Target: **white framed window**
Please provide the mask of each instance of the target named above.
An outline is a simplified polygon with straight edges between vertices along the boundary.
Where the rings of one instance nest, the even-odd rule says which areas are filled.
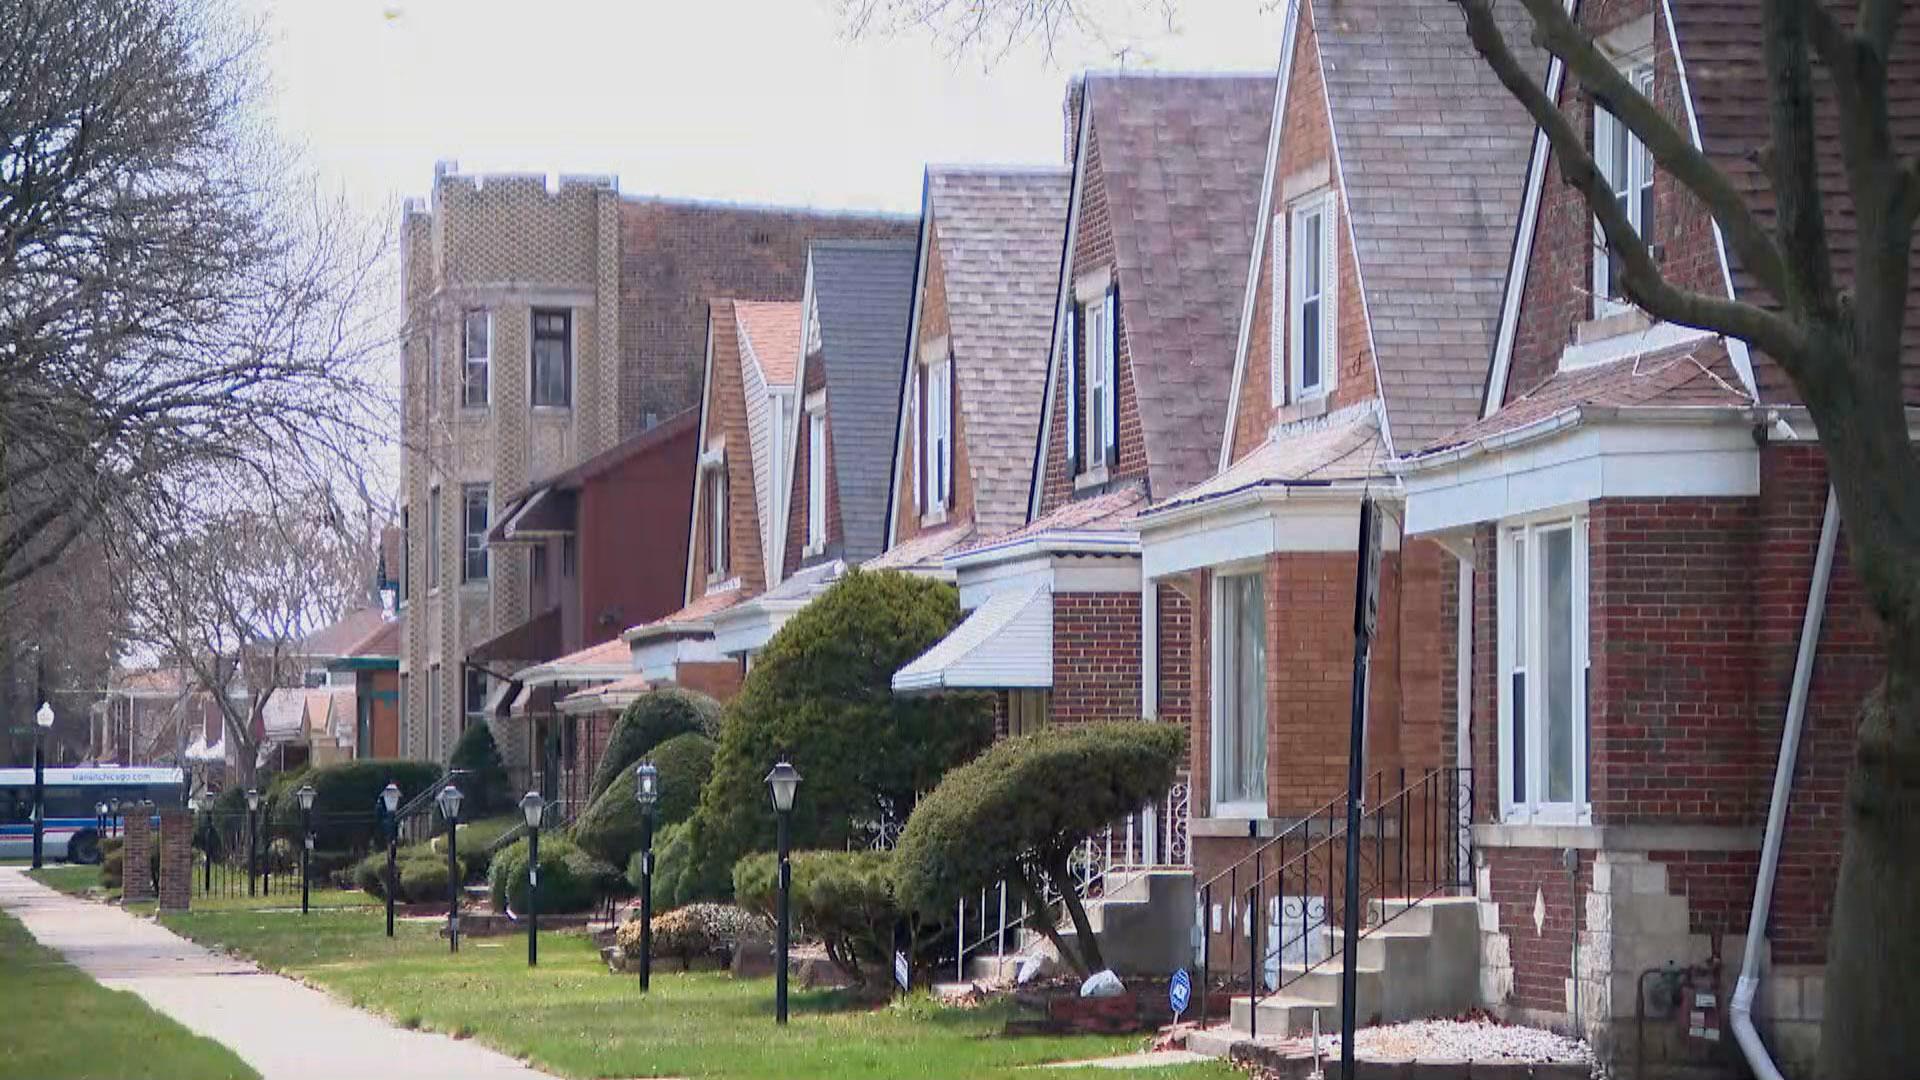
[[[1653,235],[1655,212],[1653,188],[1654,162],[1648,147],[1608,110],[1595,105],[1593,142],[1595,163],[1622,211],[1638,235],[1646,239]],[[1621,279],[1623,268],[1617,256],[1609,249],[1597,218],[1594,223],[1593,312],[1597,319],[1628,307]],[[1653,70],[1650,63],[1639,61],[1630,63],[1623,73],[1641,94],[1650,98],[1653,91]]]
[[[947,356],[928,366],[927,376],[926,411],[924,416],[927,469],[927,487],[926,504],[930,513],[941,514],[951,506],[953,389],[951,356]]]
[[[827,529],[827,453],[825,404],[823,396],[819,401],[808,401],[806,410],[808,461],[807,553],[817,553],[825,548]]]
[[[463,336],[462,405],[468,408],[484,408],[488,405],[490,388],[491,312],[486,309],[470,309],[463,314]]]
[[[572,367],[572,312],[567,309],[534,309],[532,313],[531,400],[535,407],[570,407],[573,376]]]
[[[1103,295],[1082,305],[1082,320],[1086,330],[1086,416],[1083,470],[1097,469],[1113,460],[1117,440],[1116,406],[1117,380],[1117,305],[1115,293],[1110,287]]]
[[[490,523],[490,487],[486,484],[469,484],[462,487],[462,562],[461,581],[465,583],[486,581],[489,575],[489,557],[487,535]]]
[[[1294,202],[1290,210],[1287,314],[1291,400],[1300,401],[1322,396],[1333,389],[1337,369],[1336,338],[1336,315],[1335,200],[1330,190]]]
[[[730,569],[727,475],[724,451],[718,451],[707,465],[704,484],[705,502],[706,539],[708,552],[708,579],[710,584],[723,581],[728,577]]]
[[[1582,511],[1531,520],[1502,529],[1497,568],[1500,670],[1499,731],[1499,787],[1502,815],[1507,821],[1586,822],[1590,810],[1588,772],[1589,625],[1588,618],[1588,520]]]
[[[1266,769],[1267,755],[1266,620],[1263,573],[1223,573],[1215,578],[1212,637],[1212,728],[1211,732],[1212,814],[1217,817],[1265,817],[1267,812]]]
[[[486,722],[486,700],[489,688],[489,675],[482,669],[465,665],[463,685],[463,715],[465,728]]]
[[[442,533],[441,528],[441,492],[438,485],[430,487],[428,494],[426,552],[426,584],[429,594],[441,586],[440,574]]]

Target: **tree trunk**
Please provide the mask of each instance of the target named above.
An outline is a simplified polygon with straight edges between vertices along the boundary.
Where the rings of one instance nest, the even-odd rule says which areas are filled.
[[[1818,1074],[1824,1080],[1910,1080],[1920,1069],[1920,1020],[1914,979],[1920,971],[1920,628],[1889,628],[1887,680],[1862,707],[1848,783],[1845,842],[1834,898],[1825,980],[1824,1019]]]
[[[1075,890],[1071,872],[1066,860],[1063,856],[1047,868],[1074,925],[1084,976],[1106,969],[1105,964],[1096,936],[1092,930],[1082,900]]]
[[[1031,882],[1024,873],[1017,873],[1012,879],[1018,892],[1022,895],[1032,915],[1032,924],[1054,947],[1062,959],[1083,979],[1090,975],[1079,953],[1067,947],[1056,926],[1050,907],[1043,898],[1042,891]]]

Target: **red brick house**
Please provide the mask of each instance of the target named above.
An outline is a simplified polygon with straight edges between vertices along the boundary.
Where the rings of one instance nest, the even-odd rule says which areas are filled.
[[[1461,663],[1449,657],[1461,738],[1474,770],[1473,841],[1482,938],[1481,1001],[1501,1016],[1585,1030],[1609,1058],[1632,1053],[1640,972],[1674,963],[1709,1000],[1699,1038],[1684,1018],[1648,1025],[1651,1060],[1728,1059],[1728,1007],[1750,1005],[1769,1053],[1792,1075],[1806,1075],[1820,1035],[1825,954],[1856,708],[1881,675],[1878,639],[1832,509],[1818,436],[1778,367],[1737,341],[1651,320],[1622,299],[1589,214],[1541,139],[1535,140],[1479,418],[1417,450],[1401,447],[1408,535],[1437,540],[1462,558],[1459,590],[1446,600]],[[1579,17],[1636,87],[1747,191],[1764,183],[1752,160],[1766,136],[1759,2],[1711,5],[1629,2],[1583,6]],[[1671,279],[1684,288],[1770,303],[1762,289],[1730,259],[1705,211],[1555,65],[1546,84],[1593,137],[1599,163]],[[1852,222],[1831,143],[1833,187],[1826,195],[1838,275],[1848,274]],[[1764,932],[1743,972],[1756,879],[1770,843],[1779,855]],[[1792,782],[1780,831],[1767,830],[1776,767]],[[1907,401],[1920,401],[1920,352],[1907,365]],[[1895,136],[1912,143],[1920,131],[1907,117]]]

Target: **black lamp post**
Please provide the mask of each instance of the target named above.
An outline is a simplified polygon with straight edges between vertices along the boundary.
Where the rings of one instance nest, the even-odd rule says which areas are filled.
[[[303,915],[309,914],[309,890],[310,856],[315,843],[311,823],[311,813],[317,794],[316,790],[309,784],[303,784],[295,793],[301,811],[302,823],[302,845],[300,855],[301,895],[301,909]]]
[[[248,810],[248,840],[247,849],[249,881],[247,894],[251,897],[256,894],[256,876],[258,868],[257,849],[257,813],[260,803],[260,795],[257,789],[250,788],[245,791],[245,799]]]
[[[789,858],[789,821],[797,788],[802,778],[789,762],[782,760],[766,776],[777,818],[778,896],[777,905],[776,1022],[782,1025],[787,1024],[788,1008],[788,967],[789,961],[791,868]]]
[[[32,851],[31,867],[39,870],[43,864],[45,804],[44,771],[44,735],[52,727],[55,717],[50,705],[43,702],[35,713],[34,744],[34,769]]]
[[[649,761],[643,761],[635,766],[635,797],[642,813],[640,916],[642,922],[639,985],[642,993],[650,989],[653,846],[654,815],[659,796],[657,768]]]
[[[391,780],[380,793],[380,806],[384,808],[387,830],[387,857],[385,890],[386,937],[393,938],[395,923],[395,895],[397,888],[397,814],[401,798],[401,790]]]
[[[462,886],[462,879],[457,858],[457,825],[463,796],[456,786],[447,783],[435,798],[447,827],[448,893],[448,932],[450,952],[458,952],[458,922],[459,898]]]
[[[542,796],[536,791],[528,791],[519,804],[529,831],[528,887],[527,892],[528,936],[528,966],[537,966],[537,946],[539,841],[540,829],[546,803]]]

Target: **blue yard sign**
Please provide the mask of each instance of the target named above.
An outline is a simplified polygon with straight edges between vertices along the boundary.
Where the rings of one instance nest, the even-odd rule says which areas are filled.
[[[1169,987],[1169,1000],[1176,1024],[1190,1003],[1192,988],[1190,975],[1184,968],[1174,971]]]

